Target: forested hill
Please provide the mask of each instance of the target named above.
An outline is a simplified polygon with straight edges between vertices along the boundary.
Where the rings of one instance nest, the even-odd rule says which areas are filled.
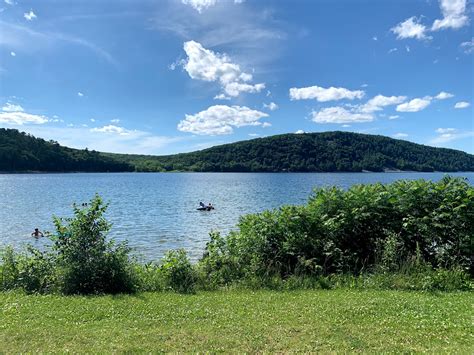
[[[297,134],[285,134],[222,145],[195,152],[164,156],[134,155],[116,154],[74,149],[60,146],[57,142],[43,140],[12,129],[0,129],[0,171],[87,171],[179,171],[272,172],[305,171],[324,172],[340,171],[345,172],[397,170],[426,171],[474,171],[474,155],[450,149],[436,148],[381,136],[342,132],[332,132]]]
[[[297,134],[285,134],[217,146],[196,152],[157,157],[133,155],[113,155],[133,165],[140,171],[156,171],[185,170],[189,171],[280,172],[292,171],[299,172],[328,172],[337,171],[344,172],[398,170],[423,171],[474,171],[474,156],[458,150],[431,147],[381,136],[336,131],[332,132]]]
[[[14,129],[8,129],[0,128],[0,171],[14,172],[29,171],[62,172],[71,172],[75,171],[92,172],[105,172],[134,171],[134,167],[129,164],[107,156],[95,151],[73,149],[61,146],[57,142],[40,139]]]

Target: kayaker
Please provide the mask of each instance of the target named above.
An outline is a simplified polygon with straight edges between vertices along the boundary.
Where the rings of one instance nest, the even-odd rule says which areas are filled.
[[[204,203],[202,201],[200,202],[199,203],[199,204],[201,208],[205,208],[206,207]]]

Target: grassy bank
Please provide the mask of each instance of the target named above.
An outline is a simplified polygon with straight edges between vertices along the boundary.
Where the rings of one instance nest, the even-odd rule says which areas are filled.
[[[23,295],[16,293],[0,293],[0,306],[2,321],[0,325],[0,352],[56,352],[175,351],[390,351],[403,352],[416,351],[468,353],[472,351],[472,331],[470,318],[472,293],[424,293],[420,292],[323,290],[281,292],[260,290],[256,292],[244,291],[228,291],[200,292],[194,295],[182,295],[174,293],[143,293],[132,296],[112,296],[90,297],[83,296]]]

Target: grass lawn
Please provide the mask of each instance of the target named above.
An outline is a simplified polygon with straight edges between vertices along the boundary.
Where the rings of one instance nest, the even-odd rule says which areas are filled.
[[[385,351],[402,352],[415,351],[473,353],[472,293],[447,293],[435,294],[416,292],[386,291],[317,290],[284,292],[266,291],[235,291],[201,292],[195,295],[182,295],[171,293],[149,293],[129,296],[75,297],[51,296],[28,296],[15,293],[0,293],[0,352],[51,352],[194,351],[368,351],[372,352]]]

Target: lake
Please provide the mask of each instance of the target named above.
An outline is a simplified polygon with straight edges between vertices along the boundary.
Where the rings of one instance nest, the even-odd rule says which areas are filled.
[[[29,243],[41,249],[50,242],[47,238],[37,240],[29,236],[36,226],[43,231],[53,231],[52,216],[71,217],[72,204],[87,202],[95,193],[99,193],[110,205],[106,216],[113,224],[111,236],[118,240],[128,240],[135,253],[144,261],[157,260],[169,249],[185,248],[194,260],[200,257],[211,230],[217,230],[225,233],[234,228],[241,215],[278,207],[284,204],[302,204],[306,202],[314,187],[336,185],[346,188],[354,184],[379,182],[389,183],[399,179],[425,179],[438,180],[443,177],[444,173],[87,173],[72,174],[11,174],[0,175],[0,246],[11,245],[18,249]],[[216,209],[210,212],[196,211],[199,201],[206,203],[212,202]],[[466,177],[474,185],[474,173],[453,173],[449,175]]]

